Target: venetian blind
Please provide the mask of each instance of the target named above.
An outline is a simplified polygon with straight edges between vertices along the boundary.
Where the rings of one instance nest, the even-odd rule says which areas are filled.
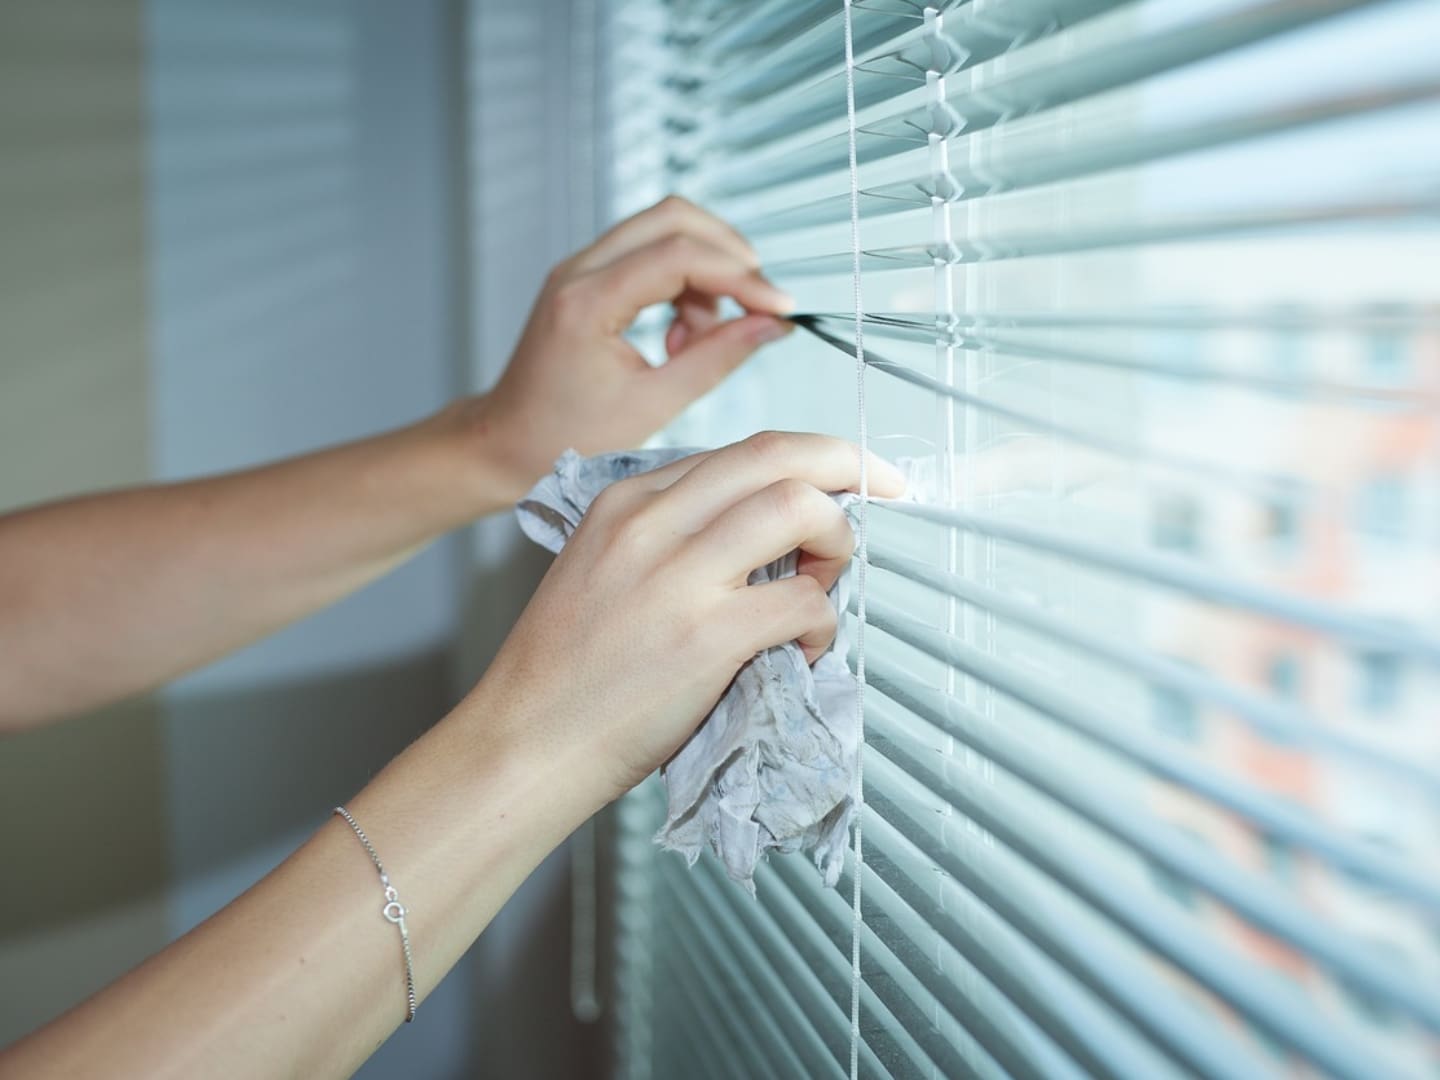
[[[921,503],[870,507],[863,862],[832,892],[802,859],[772,859],[752,900],[705,859],[693,869],[651,847],[660,793],[640,788],[616,812],[612,1014],[621,1076],[840,1077],[848,1071],[852,875],[862,882],[860,1075],[883,1077],[1435,1076],[1440,1073],[1440,70],[1440,7],[1428,0],[976,0],[937,4],[860,0],[852,5],[856,151],[869,428],[874,450],[925,461]],[[767,426],[855,435],[850,145],[842,0],[621,3],[605,25],[617,213],[675,188],[734,221],[814,319],[681,421],[675,440],[716,444]]]

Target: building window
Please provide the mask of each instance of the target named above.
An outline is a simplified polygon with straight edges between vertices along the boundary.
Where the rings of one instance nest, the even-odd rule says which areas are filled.
[[[1274,332],[1270,346],[1270,363],[1276,375],[1289,379],[1298,379],[1304,374],[1303,367],[1304,338],[1301,333],[1292,328],[1282,327]]]
[[[1397,654],[1389,652],[1365,652],[1357,655],[1355,659],[1355,685],[1354,700],[1357,707],[1369,713],[1380,713],[1393,711],[1399,705],[1404,666],[1402,658]]]
[[[1397,473],[1382,473],[1372,477],[1362,485],[1358,493],[1355,511],[1356,525],[1361,533],[1380,539],[1394,541],[1403,540],[1406,534],[1407,498],[1406,486],[1401,475]]]
[[[1297,700],[1302,694],[1302,672],[1300,660],[1294,653],[1282,652],[1272,658],[1267,669],[1266,679],[1269,686],[1276,697],[1287,700]]]
[[[1344,980],[1336,980],[1344,999],[1354,1014],[1364,1019],[1374,1026],[1384,1028],[1392,1027],[1396,1021],[1395,1012],[1388,1004],[1377,999],[1365,990]],[[1383,949],[1388,953],[1394,950]]]
[[[1194,555],[1200,551],[1201,512],[1196,499],[1180,495],[1168,495],[1157,499],[1152,526],[1152,543],[1158,549]]]
[[[1294,851],[1289,845],[1267,834],[1262,836],[1265,864],[1271,876],[1287,884],[1294,884],[1296,869]]]
[[[1199,742],[1201,735],[1201,727],[1199,713],[1195,702],[1189,695],[1169,687],[1155,686],[1150,690],[1151,720],[1155,730],[1172,737],[1191,743]]]
[[[1185,908],[1194,909],[1199,904],[1195,888],[1188,882],[1158,864],[1150,863],[1151,878],[1157,889]]]
[[[1384,383],[1394,383],[1403,381],[1409,369],[1407,342],[1398,331],[1378,331],[1368,336],[1365,343],[1365,370],[1371,379]]]
[[[1187,909],[1194,909],[1199,905],[1200,892],[1191,882],[1152,860],[1148,865],[1153,883],[1158,891],[1163,893]],[[1208,846],[1206,839],[1192,827],[1177,824],[1173,826],[1177,834],[1176,845]]]
[[[1298,515],[1292,503],[1276,501],[1269,504],[1267,508],[1267,536],[1278,545],[1292,547],[1299,534]]]
[[[1191,329],[1173,329],[1158,333],[1154,338],[1155,353],[1167,367],[1178,369],[1193,370],[1201,367],[1206,351],[1206,344],[1203,331]]]
[[[1266,540],[1276,554],[1293,555],[1299,551],[1302,537],[1302,512],[1299,503],[1302,497],[1296,484],[1296,490],[1288,490],[1268,500],[1265,505],[1264,531]]]
[[[1265,1051],[1278,1061],[1289,1061],[1293,1058],[1287,1046],[1253,1021],[1247,1021],[1247,1026],[1252,1036]]]

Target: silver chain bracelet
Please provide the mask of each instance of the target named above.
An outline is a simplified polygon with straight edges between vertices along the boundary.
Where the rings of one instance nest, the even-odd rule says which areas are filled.
[[[333,811],[347,822],[369,855],[379,875],[384,892],[385,902],[382,912],[384,918],[397,926],[400,934],[404,958],[406,983],[407,1009],[406,1023],[413,1022],[417,1009],[417,999],[414,980],[412,955],[406,922],[406,908],[400,903],[396,889],[391,883],[378,854],[362,828],[345,807],[337,806]]]

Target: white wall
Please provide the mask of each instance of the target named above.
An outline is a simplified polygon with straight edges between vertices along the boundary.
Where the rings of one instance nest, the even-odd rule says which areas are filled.
[[[357,0],[95,0],[7,0],[0,17],[0,383],[0,508],[76,491],[238,467],[403,423],[499,373],[545,270],[594,231],[591,144],[583,71],[554,61],[570,49],[584,56],[582,4]],[[220,907],[268,870],[475,680],[546,562],[503,517],[438,546],[346,602],[138,703],[0,744],[0,1045],[64,1010]],[[594,1029],[576,1026],[568,1014],[568,862],[563,852],[543,866],[419,1014],[363,1070],[366,1076],[582,1076],[594,1069]]]
[[[145,305],[140,0],[8,0],[0,6],[0,510],[102,486],[141,482],[149,473],[149,381]],[[165,942],[167,931],[166,759],[162,718],[154,700],[144,698],[64,725],[0,741],[0,1046],[13,1040],[119,975]]]
[[[149,0],[147,14],[151,180],[149,194],[154,370],[155,472],[164,479],[231,468],[362,435],[412,420],[442,405],[460,386],[454,231],[452,4],[265,0]],[[166,690],[173,932],[181,933],[223,905],[278,862],[450,703],[449,661],[460,614],[457,541],[452,538],[344,602]],[[449,1077],[464,1071],[471,1050],[467,969],[463,965],[361,1073],[370,1076]]]

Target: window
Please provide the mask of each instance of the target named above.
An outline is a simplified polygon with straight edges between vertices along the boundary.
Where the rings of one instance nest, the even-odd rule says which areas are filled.
[[[1277,500],[1269,504],[1266,509],[1266,532],[1277,552],[1289,554],[1296,550],[1300,530],[1299,518],[1293,503]]]
[[[1267,669],[1267,682],[1272,692],[1278,697],[1284,699],[1295,699],[1303,693],[1302,670],[1301,661],[1294,652],[1280,652],[1272,658]]]
[[[1151,865],[1152,877],[1157,888],[1181,906],[1192,909],[1197,906],[1198,898],[1195,888],[1186,880],[1157,865]]]
[[[1271,836],[1267,835],[1262,837],[1264,850],[1265,864],[1270,874],[1289,885],[1294,885],[1296,872],[1294,851],[1289,845]]]
[[[1285,560],[1291,560],[1303,550],[1303,486],[1284,479],[1279,483],[1280,491],[1265,501],[1262,509],[1264,524],[1264,533],[1272,555]]]
[[[1357,655],[1355,664],[1356,702],[1359,708],[1368,713],[1384,713],[1394,710],[1400,702],[1403,671],[1403,659],[1394,653],[1380,652],[1368,652]]]
[[[1378,473],[1364,481],[1357,494],[1356,509],[1356,525],[1363,535],[1387,541],[1403,541],[1407,534],[1407,491],[1404,477],[1394,473]]]
[[[1392,1008],[1362,987],[1342,981],[1340,985],[1344,999],[1355,1013],[1369,1023],[1379,1027],[1391,1027],[1397,1023],[1398,1018]],[[1389,942],[1372,942],[1371,947],[1378,955],[1385,956],[1389,962],[1404,970],[1407,959]]]
[[[1292,380],[1298,379],[1304,374],[1306,341],[1303,333],[1292,326],[1282,326],[1274,330],[1270,346],[1269,363],[1277,375]],[[1303,312],[1299,319],[1299,325],[1303,327]]]
[[[1378,650],[1435,665],[1436,566],[1417,567],[1405,589],[1372,588],[1340,485],[1398,416],[1437,437],[1423,395],[1390,385],[1382,409],[1335,359],[1378,299],[1433,297],[1440,140],[1418,137],[1440,120],[1432,53],[1440,8],[1413,0],[1365,6],[1262,0],[855,1],[854,125],[849,119],[841,0],[630,1],[606,30],[616,214],[674,188],[733,220],[822,333],[802,329],[763,354],[669,431],[675,443],[717,444],[768,426],[856,435],[855,260],[858,254],[867,428],[877,451],[931,459],[920,502],[868,510],[864,857],[832,892],[800,858],[772,858],[751,901],[705,858],[691,868],[650,848],[664,793],[646,785],[615,808],[613,977],[606,998],[622,1076],[846,1076],[853,1047],[861,1076],[1278,1076],[1294,1069],[1351,1077],[1435,1070],[1440,1002],[1384,960],[1342,910],[1396,929],[1433,970],[1440,960],[1427,915],[1440,900],[1436,866],[1366,845],[1333,813],[1329,780],[1364,771],[1440,833],[1434,764],[1343,725],[1326,656]],[[852,886],[861,882],[859,1040],[850,1038]],[[1360,987],[1397,1018],[1383,1029],[1355,1016],[1339,983]],[[1418,301],[1386,319],[1406,343],[1433,332]],[[1256,552],[1257,522],[1268,522],[1304,575]],[[1351,872],[1390,891],[1350,897]],[[851,247],[851,138],[860,250]],[[1304,654],[1274,651],[1277,637],[1305,642]],[[1314,878],[1335,893],[1296,900]],[[1208,841],[1195,843],[1177,822],[1198,822]]]
[[[1195,702],[1189,695],[1168,687],[1151,687],[1151,717],[1156,729],[1168,735],[1189,742],[1197,742],[1201,734],[1200,722]]]
[[[1154,547],[1190,554],[1198,553],[1200,546],[1200,510],[1195,500],[1178,496],[1158,499],[1152,533]]]
[[[1371,331],[1364,342],[1365,368],[1369,377],[1381,383],[1400,383],[1408,373],[1407,341],[1403,334],[1383,329]]]

